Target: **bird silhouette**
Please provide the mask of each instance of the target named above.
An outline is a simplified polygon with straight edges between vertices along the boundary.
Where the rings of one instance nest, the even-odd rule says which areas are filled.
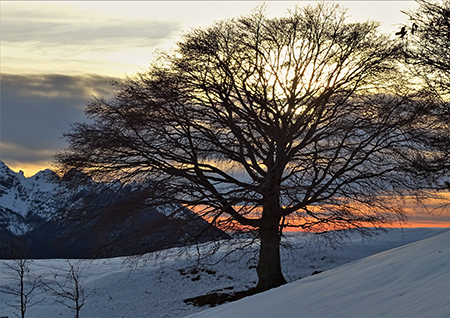
[[[399,38],[403,38],[406,34],[407,32],[406,30],[406,26],[403,26],[400,31],[395,33],[395,35],[399,35],[401,37]]]
[[[411,34],[414,35],[414,34],[417,30],[418,29],[418,25],[415,23],[413,23],[411,29]]]

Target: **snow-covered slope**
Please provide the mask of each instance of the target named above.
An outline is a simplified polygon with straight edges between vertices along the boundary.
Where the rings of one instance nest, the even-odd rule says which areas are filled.
[[[286,285],[266,292],[190,316],[190,318],[217,317],[450,317],[450,230],[442,234],[381,253]]]
[[[63,187],[60,182],[60,178],[52,171],[48,169],[40,172],[31,177],[25,178],[22,172],[16,173],[0,161],[0,224],[5,228],[15,235],[23,235],[32,230],[37,225],[43,222],[48,221],[55,217],[58,211],[65,207],[69,200],[68,190]]]
[[[139,318],[176,318],[199,312],[201,317],[213,317],[214,310],[224,311],[226,317],[242,317],[240,303],[251,301],[254,312],[242,312],[258,317],[271,312],[272,307],[277,309],[276,317],[282,317],[282,312],[292,317],[307,317],[315,314],[327,317],[324,312],[347,317],[359,317],[370,314],[388,317],[409,315],[416,318],[428,309],[433,310],[423,317],[432,317],[436,313],[441,313],[441,317],[449,317],[448,296],[450,292],[449,279],[449,229],[395,229],[368,242],[354,235],[344,248],[333,249],[328,246],[319,246],[310,239],[314,236],[301,233],[290,233],[286,239],[295,249],[281,251],[284,276],[292,283],[275,290],[221,306],[209,311],[204,307],[195,307],[185,303],[184,299],[206,294],[215,291],[240,291],[255,285],[256,271],[251,265],[253,254],[239,250],[224,261],[216,264],[233,246],[224,246],[209,263],[205,263],[196,271],[198,256],[194,247],[191,257],[179,256],[177,249],[172,249],[163,263],[151,261],[136,265],[132,271],[127,263],[123,264],[124,258],[103,259],[84,263],[83,286],[90,294],[79,316],[86,318],[107,318],[116,317]],[[45,301],[27,309],[27,317],[74,317],[66,307],[56,303],[48,295]],[[52,268],[66,268],[65,260],[35,260],[31,268],[32,273],[50,278]],[[14,317],[14,309],[5,304],[14,302],[12,295],[0,294],[0,316]],[[0,261],[0,284],[12,284],[4,264]],[[412,242],[416,243],[388,252],[376,254]],[[45,296],[42,290],[36,290],[36,300]],[[314,271],[324,271],[320,274],[309,277]],[[277,300],[275,304],[269,298],[271,294]],[[337,267],[353,261],[349,266]],[[286,294],[277,297],[278,291]]]
[[[47,200],[50,194],[54,192],[57,187],[57,176],[50,170],[41,171],[32,177],[28,178],[24,177],[23,173],[16,173],[11,170],[0,161],[0,206],[14,211],[24,217],[35,207],[41,206],[40,212],[42,216],[46,217],[49,213],[45,213],[49,210]]]
[[[22,172],[15,173],[0,160],[0,258],[87,258],[123,256],[145,253],[193,242],[204,242],[212,239],[229,237],[225,233],[214,227],[185,207],[176,204],[154,207],[148,197],[149,190],[141,183],[122,184],[119,180],[108,183],[96,182],[82,172],[71,170],[61,178],[50,170],[42,171],[31,177],[25,178]]]
[[[0,227],[5,228],[15,235],[21,236],[31,231],[38,225],[51,219],[64,217],[67,211],[76,207],[88,204],[103,207],[112,204],[129,196],[131,192],[137,193],[142,190],[138,183],[123,185],[117,180],[108,184],[95,182],[83,173],[76,171],[71,171],[65,176],[61,178],[55,173],[49,169],[39,172],[33,176],[26,178],[21,171],[16,174],[0,160]],[[158,206],[155,210],[168,218],[186,220],[194,216],[190,211],[175,204],[170,204],[162,206]],[[84,179],[83,183],[72,186],[74,182],[68,183],[64,180],[73,178]],[[88,197],[90,197],[88,203],[82,201]]]

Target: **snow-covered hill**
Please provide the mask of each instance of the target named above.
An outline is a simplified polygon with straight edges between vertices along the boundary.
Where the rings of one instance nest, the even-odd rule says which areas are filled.
[[[157,262],[154,258],[130,268],[128,263],[123,263],[124,258],[103,259],[84,263],[83,285],[90,295],[80,313],[80,317],[95,318],[125,317],[130,318],[175,318],[197,313],[202,317],[212,317],[223,313],[223,317],[261,317],[265,316],[282,317],[286,315],[291,317],[326,316],[356,317],[369,316],[396,317],[400,316],[421,317],[450,317],[449,299],[450,231],[446,229],[395,229],[369,241],[362,240],[359,236],[351,236],[345,247],[336,249],[317,244],[313,235],[301,233],[288,233],[286,240],[295,248],[282,251],[282,263],[285,276],[291,283],[270,291],[211,309],[185,304],[184,299],[206,294],[215,291],[239,291],[255,285],[256,277],[252,252],[237,251],[224,261],[216,264],[234,245],[225,246],[211,259],[196,269],[198,258],[194,248],[190,257],[178,254],[179,249],[172,249],[164,262]],[[69,309],[54,302],[48,295],[44,301],[28,309],[27,317],[73,317]],[[35,260],[31,269],[34,274],[48,276],[52,268],[65,268],[65,260]],[[0,294],[0,316],[13,317],[14,309],[5,304],[15,301],[12,296]],[[0,263],[0,284],[11,284],[4,264]],[[45,294],[39,289],[36,293],[38,299]],[[313,276],[309,275],[320,271],[324,272]]]
[[[450,230],[442,234],[381,253],[286,285],[272,290],[190,316],[190,318],[215,317],[324,317],[450,317]]]

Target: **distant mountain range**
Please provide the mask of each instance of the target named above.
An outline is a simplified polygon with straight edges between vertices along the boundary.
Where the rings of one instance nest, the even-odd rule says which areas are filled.
[[[110,183],[102,183],[94,181],[79,171],[71,171],[61,178],[51,170],[44,170],[29,178],[24,177],[22,172],[16,173],[0,161],[0,259],[17,258],[98,258],[136,255],[181,245],[211,240],[228,238],[227,234],[213,226],[188,209],[180,205],[173,204],[162,206],[149,206],[145,188],[136,183],[124,185],[117,181]],[[81,178],[84,182],[72,182]]]

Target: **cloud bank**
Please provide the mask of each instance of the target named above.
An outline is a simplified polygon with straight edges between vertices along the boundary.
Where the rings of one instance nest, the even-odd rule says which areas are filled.
[[[81,10],[68,4],[52,5],[38,2],[28,6],[19,3],[2,3],[1,21],[2,71],[8,73],[53,73],[76,74],[99,73],[114,76],[121,75],[125,72],[134,72],[139,67],[146,66],[155,49],[172,41],[175,35],[179,34],[182,28],[181,23],[174,19],[162,20],[157,18],[135,19]]]
[[[72,123],[85,121],[84,106],[95,96],[108,99],[113,97],[114,88],[108,83],[115,78],[95,75],[69,76],[56,74],[38,75],[24,75],[2,74],[1,81],[1,117],[0,121],[1,145],[0,159],[8,165],[16,167],[49,163],[52,159],[53,154],[66,146],[65,140],[61,139],[63,133],[68,131]]]

